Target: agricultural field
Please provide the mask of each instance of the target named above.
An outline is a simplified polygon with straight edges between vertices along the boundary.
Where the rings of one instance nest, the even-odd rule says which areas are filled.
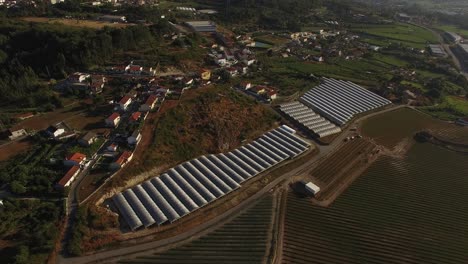
[[[375,145],[367,140],[363,139],[355,139],[346,144],[323,162],[310,173],[310,175],[314,180],[313,182],[321,187],[321,191],[317,198],[319,200],[328,200],[333,194],[337,192],[340,187],[351,184],[352,180],[353,171],[362,166],[368,163],[369,156],[375,147]]]
[[[465,174],[468,169],[467,156],[426,143],[417,143],[404,159],[383,156],[342,195],[338,198],[332,206],[327,208],[312,205],[310,200],[297,197],[293,192],[288,194],[286,208],[283,253],[283,263],[425,263],[467,263],[468,226],[466,222],[468,211],[466,207],[466,194],[468,190],[468,179]]]
[[[446,96],[443,100],[443,102],[437,105],[423,108],[422,110],[435,117],[446,120],[455,120],[459,118],[468,116],[468,100],[464,98],[452,96]]]
[[[201,263],[205,264],[210,263],[264,263],[267,253],[267,249],[270,245],[270,237],[273,203],[273,198],[270,196],[265,196],[255,205],[232,220],[214,231],[180,247],[172,249],[166,252],[148,256],[140,257],[136,259],[123,261],[119,263],[163,263],[167,264],[176,263]]]
[[[434,27],[440,30],[445,31],[452,32],[460,35],[464,37],[464,38],[468,38],[468,30],[466,29],[461,28],[455,25],[437,25],[439,26]]]
[[[391,149],[404,139],[411,138],[413,137],[415,133],[425,129],[446,127],[448,124],[444,122],[434,119],[430,116],[408,108],[402,108],[374,116],[362,122],[361,130],[363,135],[373,138],[377,144],[384,146]]]
[[[135,25],[128,23],[114,23],[101,21],[91,20],[66,19],[62,18],[58,18],[36,17],[24,17],[20,19],[28,22],[43,23],[54,24],[58,24],[75,27],[80,27],[96,29],[100,29],[106,27],[124,28],[130,25]]]
[[[356,24],[352,26],[352,30],[361,34],[362,32],[364,40],[374,40],[378,42],[370,44],[373,44],[385,46],[394,43],[400,43],[409,47],[422,49],[426,47],[428,43],[438,43],[437,37],[428,30],[414,25],[399,23],[393,24],[374,25],[362,24]]]

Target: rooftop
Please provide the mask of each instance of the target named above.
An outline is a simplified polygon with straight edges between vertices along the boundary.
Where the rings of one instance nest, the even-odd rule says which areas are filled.
[[[85,160],[86,160],[86,155],[78,152],[73,153],[69,154],[66,158],[66,160],[78,162],[79,163]]]
[[[108,119],[109,120],[113,121],[114,120],[118,118],[119,117],[120,117],[119,113],[115,112],[109,116]]]
[[[66,185],[75,174],[76,173],[80,170],[80,167],[75,165],[76,166],[72,166],[63,177],[59,180],[58,185],[62,186],[62,187]]]

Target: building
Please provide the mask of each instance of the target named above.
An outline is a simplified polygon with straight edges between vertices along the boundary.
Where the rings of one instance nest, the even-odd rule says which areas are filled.
[[[432,55],[438,57],[445,57],[447,55],[444,49],[439,45],[436,45],[432,44],[428,46]]]
[[[76,72],[68,76],[68,81],[72,83],[81,83],[85,82],[89,77],[90,79],[90,74],[80,73],[81,72]]]
[[[129,162],[131,161],[133,157],[133,153],[128,151],[124,151],[110,164],[109,169],[112,170],[117,170],[123,167]]]
[[[129,74],[140,75],[143,71],[143,67],[138,65],[128,64],[130,65],[126,66],[125,71],[129,73]]]
[[[74,152],[76,153],[72,153],[67,156],[66,157],[64,161],[64,165],[68,167],[75,166],[79,166],[84,165],[84,164],[86,161],[86,155],[78,152]]]
[[[108,117],[105,121],[106,126],[111,127],[117,127],[120,122],[120,115],[118,113],[114,112],[113,114]]]
[[[135,123],[139,120],[141,116],[141,112],[135,112],[131,114],[129,118],[129,122],[134,123]]]
[[[125,23],[126,21],[126,17],[124,16],[106,15],[102,15],[104,16],[100,16],[98,19],[102,21],[110,22],[114,23],[115,22]]]
[[[118,148],[118,145],[114,143],[113,143],[106,148],[108,152],[109,151],[112,152],[116,152]]]
[[[460,125],[464,126],[468,126],[468,117],[464,117],[466,118],[461,118],[456,121],[457,124]]]
[[[14,140],[20,137],[27,135],[27,131],[26,133],[25,129],[20,129],[16,130],[11,130],[7,131],[9,132],[8,138],[11,140]]]
[[[154,107],[158,100],[158,97],[155,95],[150,95],[145,102],[145,103],[140,106],[139,111],[146,112],[151,111]]]
[[[130,96],[127,95],[123,97],[119,102],[120,109],[125,110],[123,111],[127,110],[128,106],[131,104],[132,100]]]
[[[251,88],[252,86],[250,82],[242,82],[239,87],[241,88],[239,89],[246,90],[247,90]]]
[[[82,137],[78,140],[78,143],[83,146],[87,147],[93,144],[97,139],[97,135],[93,132],[88,132]]]
[[[462,39],[463,38],[459,35],[455,33],[451,32],[445,32],[443,35],[446,40],[450,42],[457,43],[459,43]]]
[[[73,165],[67,172],[58,182],[55,187],[57,188],[55,189],[62,189],[69,186],[79,174],[80,172],[80,166]]]
[[[132,135],[127,138],[127,143],[130,145],[134,145],[138,144],[141,139],[141,137],[142,137],[140,132],[137,128],[132,134]]]
[[[61,128],[56,125],[51,125],[53,126],[49,126],[46,130],[46,133],[51,137],[56,138],[65,133],[65,129],[63,128]]]
[[[305,189],[314,196],[316,196],[320,191],[320,187],[311,182],[307,182],[309,183],[305,184]]]
[[[196,32],[216,32],[217,30],[216,24],[214,22],[210,21],[190,21],[184,23],[192,30]]]

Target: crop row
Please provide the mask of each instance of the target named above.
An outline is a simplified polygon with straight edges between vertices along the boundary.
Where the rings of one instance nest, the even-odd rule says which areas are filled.
[[[429,144],[417,144],[408,154],[407,158],[403,160],[386,157],[373,164],[366,174],[360,177],[331,207],[325,208],[312,205],[308,199],[302,199],[290,193],[287,200],[285,223],[283,263],[468,263],[468,235],[466,196],[468,189],[468,178],[466,174],[468,167],[467,157]]]
[[[180,247],[169,250],[165,252],[124,261],[121,263],[165,263],[169,264],[174,263],[261,263],[265,257],[267,248],[269,244],[269,234],[271,227],[272,203],[272,196],[267,196],[260,201],[254,206],[221,227],[210,233]]]

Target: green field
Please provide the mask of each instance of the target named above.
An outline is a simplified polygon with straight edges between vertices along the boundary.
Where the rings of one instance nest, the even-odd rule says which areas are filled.
[[[433,128],[447,125],[430,117],[430,116],[408,108],[401,108],[399,109],[374,116],[364,121],[362,125],[362,131],[363,135],[373,138],[377,143],[387,147],[392,148],[398,144],[403,139],[408,138],[412,138],[415,133],[426,128]]]
[[[468,100],[459,97],[451,96],[446,96],[443,101],[443,102],[435,106],[433,106],[422,108],[423,110],[434,117],[446,120],[455,120],[459,118],[468,116]]]
[[[468,31],[467,29],[463,29],[457,26],[453,25],[441,25],[434,27],[436,28],[444,31],[453,32],[463,36],[464,38],[468,38]]]
[[[211,263],[215,264],[228,263],[264,263],[266,256],[267,249],[270,245],[269,234],[271,228],[272,204],[272,196],[267,196],[260,201],[254,206],[234,219],[213,232],[199,238],[190,243],[163,253],[120,262],[121,263],[162,263],[166,264],[177,263],[195,263],[206,264]]]
[[[421,49],[428,45],[426,43],[437,43],[439,39],[429,31],[423,28],[408,24],[398,23],[393,24],[376,25],[360,24],[356,24],[352,26],[352,30],[364,34],[363,40],[375,45],[384,46],[393,43],[400,43],[407,46]]]
[[[414,145],[405,159],[385,157],[380,159],[328,208],[315,206],[307,199],[302,199],[293,194],[289,194],[287,202],[284,241],[283,263],[419,263],[423,264],[432,263],[468,263],[468,252],[465,248],[468,244],[468,210],[465,197],[468,192],[468,157],[427,143]]]

